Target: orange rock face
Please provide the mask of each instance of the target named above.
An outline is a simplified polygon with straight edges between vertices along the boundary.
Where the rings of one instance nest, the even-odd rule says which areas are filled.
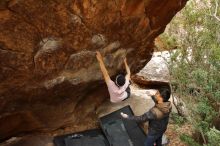
[[[103,55],[108,69],[111,76],[123,70],[122,64],[123,56],[127,56],[128,63],[133,73],[139,71],[151,58],[154,46],[153,41],[165,28],[172,18],[185,4],[187,0],[169,0],[165,1],[157,0],[36,0],[1,0],[0,3],[0,139],[2,140],[20,133],[40,131],[41,132],[50,131],[71,125],[89,125],[90,121],[94,120],[95,114],[95,110],[104,100],[108,100],[108,92],[102,79],[102,75],[95,57],[95,51],[99,50]]]

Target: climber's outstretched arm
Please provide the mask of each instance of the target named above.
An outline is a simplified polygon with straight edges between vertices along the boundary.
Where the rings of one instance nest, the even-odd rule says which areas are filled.
[[[130,79],[131,72],[130,74],[130,69],[127,63],[127,59],[125,57],[124,62],[127,74],[126,75],[127,80],[131,80]]]
[[[110,78],[107,70],[104,64],[103,59],[99,51],[96,52],[96,57],[99,63],[100,67],[101,70],[104,77],[106,84],[110,79]]]

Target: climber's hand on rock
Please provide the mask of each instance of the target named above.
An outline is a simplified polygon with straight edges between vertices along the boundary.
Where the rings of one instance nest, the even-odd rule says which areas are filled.
[[[98,51],[96,51],[96,56],[97,60],[100,60],[98,61],[102,60],[102,57],[100,52]]]
[[[129,116],[128,115],[123,113],[122,111],[121,113],[120,113],[123,118],[128,118]]]
[[[127,60],[125,56],[124,61],[124,63],[127,64]]]

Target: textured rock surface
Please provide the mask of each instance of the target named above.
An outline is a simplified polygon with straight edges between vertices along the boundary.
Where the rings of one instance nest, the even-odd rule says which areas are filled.
[[[146,64],[144,68],[140,70],[137,74],[132,77],[133,81],[134,81],[137,83],[145,85],[155,85],[168,84],[170,80],[170,76],[168,66],[167,61],[169,61],[170,57],[170,55],[168,51],[165,51],[161,52],[157,52],[153,53],[153,55],[150,61]]]
[[[105,61],[107,65],[111,75],[113,75],[122,70],[121,57],[126,55],[133,73],[135,73],[140,69],[150,60],[153,49],[153,42],[155,37],[162,33],[166,26],[172,18],[185,4],[187,0],[170,0],[166,1],[154,0],[98,0],[13,0],[1,0],[0,3],[0,130],[0,139],[2,140],[21,133],[30,132],[47,132],[72,125],[88,125],[87,128],[94,126],[88,124],[96,119],[95,110],[103,101],[107,99],[108,94],[101,75],[95,56],[95,51],[100,50],[105,57]]]
[[[44,135],[38,135],[34,134],[36,135],[29,135],[22,137],[13,137],[2,143],[0,143],[0,146],[56,146],[53,143],[53,138],[52,136]]]

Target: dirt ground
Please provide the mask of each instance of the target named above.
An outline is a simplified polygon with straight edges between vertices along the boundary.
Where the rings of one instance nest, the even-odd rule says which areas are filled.
[[[184,133],[186,134],[190,134],[191,132],[191,128],[192,126],[188,124],[184,124],[180,126],[178,126],[174,124],[169,124],[168,127],[167,131],[165,133],[167,137],[168,137],[170,141],[168,145],[169,146],[187,146],[186,144],[181,141],[179,137],[180,137],[180,135]]]

